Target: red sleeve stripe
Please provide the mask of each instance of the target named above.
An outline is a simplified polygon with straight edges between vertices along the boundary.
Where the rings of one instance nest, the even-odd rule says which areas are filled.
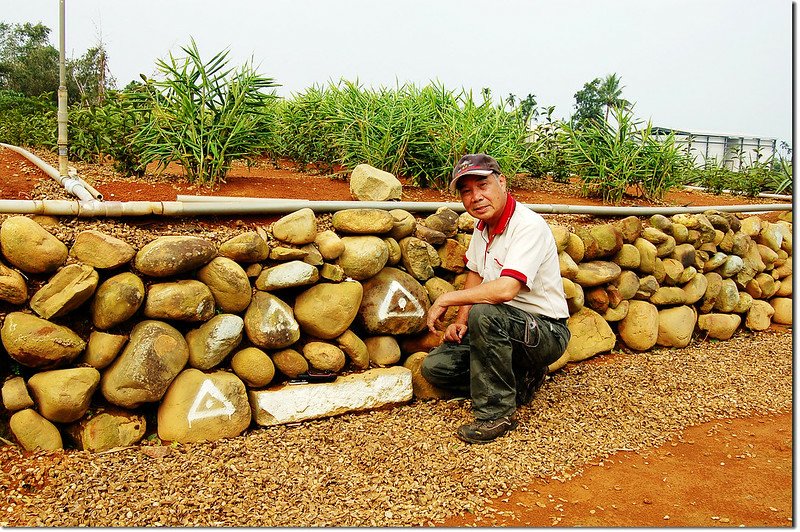
[[[527,284],[527,277],[522,273],[515,270],[509,269],[503,269],[500,274],[502,276],[507,276],[515,279],[519,281],[524,284]]]

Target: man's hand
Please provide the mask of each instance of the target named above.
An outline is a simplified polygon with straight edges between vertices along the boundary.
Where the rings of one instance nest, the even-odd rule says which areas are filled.
[[[427,319],[427,325],[430,332],[435,333],[437,332],[436,322],[446,311],[447,307],[440,304],[441,296],[432,304],[428,312]]]
[[[460,343],[467,331],[468,327],[466,324],[460,323],[451,323],[447,328],[444,335],[444,340],[449,342]]]

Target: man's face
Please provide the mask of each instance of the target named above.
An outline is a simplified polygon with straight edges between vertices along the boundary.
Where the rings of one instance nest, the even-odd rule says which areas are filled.
[[[488,176],[466,175],[459,179],[457,187],[462,202],[466,210],[474,217],[485,222],[491,226],[497,223],[501,217],[506,204],[507,197],[505,176],[501,174],[492,174]]]

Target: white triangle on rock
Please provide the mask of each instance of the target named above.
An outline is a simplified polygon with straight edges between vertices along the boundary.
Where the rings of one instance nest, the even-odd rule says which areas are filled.
[[[187,415],[187,419],[190,429],[193,421],[207,418],[227,415],[230,418],[235,412],[235,406],[222,393],[213,383],[212,379],[206,379],[202,384],[198,393]]]
[[[396,280],[392,280],[388,288],[387,293],[378,309],[377,315],[380,321],[390,318],[417,317],[425,316],[424,310],[415,297],[404,287]]]

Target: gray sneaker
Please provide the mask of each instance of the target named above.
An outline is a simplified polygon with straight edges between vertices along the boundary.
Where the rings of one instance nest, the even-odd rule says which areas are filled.
[[[514,416],[503,417],[493,420],[478,420],[461,426],[456,432],[457,437],[465,442],[481,444],[488,443],[516,428],[518,424]]]

